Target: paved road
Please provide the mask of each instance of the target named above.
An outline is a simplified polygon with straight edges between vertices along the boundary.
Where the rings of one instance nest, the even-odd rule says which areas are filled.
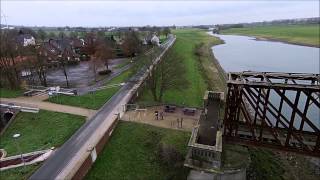
[[[121,74],[123,72],[129,69],[132,65],[130,62],[129,64],[121,68],[117,69],[113,71],[112,72],[109,76],[104,79],[99,81],[93,85],[84,87],[74,88],[73,89],[77,90],[78,95],[82,95],[86,94],[91,90],[102,86],[106,84],[107,82]]]
[[[119,112],[120,114],[122,106],[126,104],[130,99],[131,95],[135,90],[141,83],[141,78],[146,75],[146,68],[143,68],[123,86],[121,88],[100,110],[75,133],[63,146],[58,149],[56,153],[51,156],[30,178],[31,179],[41,180],[46,179],[66,179],[71,178],[70,171],[76,171],[81,165],[84,160],[83,158],[87,157],[88,153],[88,148],[94,147],[98,141],[103,135],[110,126],[115,119],[116,116],[115,113]],[[172,35],[166,45],[171,45],[175,39]],[[158,61],[159,59],[155,60]]]

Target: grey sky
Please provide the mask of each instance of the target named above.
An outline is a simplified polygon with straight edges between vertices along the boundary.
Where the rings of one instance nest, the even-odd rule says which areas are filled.
[[[13,1],[1,0],[1,23],[5,23],[3,16],[4,13],[8,24],[18,25],[57,26],[133,26],[154,25],[189,25],[210,24],[233,23],[258,21],[293,18],[314,17],[319,17],[319,1],[252,1],[190,1],[124,1],[120,2],[106,1],[54,1]]]

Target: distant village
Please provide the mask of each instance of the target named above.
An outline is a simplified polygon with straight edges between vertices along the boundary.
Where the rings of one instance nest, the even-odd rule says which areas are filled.
[[[66,70],[68,65],[76,64],[82,61],[89,61],[93,63],[99,63],[93,66],[105,65],[108,71],[108,60],[121,57],[133,57],[147,49],[153,46],[159,46],[171,31],[168,27],[161,27],[127,28],[94,28],[88,29],[80,27],[76,28],[64,27],[66,28],[33,28],[6,26],[2,26],[1,31],[1,58],[0,62],[1,72],[0,86],[3,87],[5,86],[14,89],[20,87],[22,82],[27,82],[28,85],[40,85],[47,86],[46,77],[48,69],[53,67],[63,69],[67,81],[68,79]],[[37,83],[32,84],[29,77],[37,77]]]

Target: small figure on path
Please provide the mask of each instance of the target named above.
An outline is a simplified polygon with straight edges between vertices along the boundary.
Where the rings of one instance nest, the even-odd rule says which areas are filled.
[[[177,118],[177,128],[179,128],[179,118]]]
[[[165,119],[163,117],[163,110],[162,112],[161,110],[160,115],[161,120]]]
[[[183,118],[181,116],[180,124],[180,128],[182,128]]]
[[[155,119],[158,120],[159,115],[157,110],[156,112],[155,110]]]

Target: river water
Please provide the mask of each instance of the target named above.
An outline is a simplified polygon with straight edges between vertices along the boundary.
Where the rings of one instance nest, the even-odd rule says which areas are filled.
[[[214,55],[226,72],[253,71],[278,72],[315,73],[319,74],[320,63],[319,65],[320,52],[319,48],[310,47],[288,44],[280,42],[268,41],[259,41],[252,37],[232,35],[220,35],[209,33],[211,35],[218,37],[226,43],[212,47]],[[320,128],[320,110],[313,103],[308,110],[307,117],[313,121],[318,128]],[[282,112],[286,118],[290,118],[292,111],[286,103],[284,103],[284,108]],[[272,93],[271,94],[271,101],[277,108],[279,105],[279,97]],[[305,97],[302,95],[299,102],[298,108],[303,112],[303,108],[305,104]],[[292,102],[294,102],[295,92],[290,92],[286,94]],[[299,118],[296,114],[295,123],[296,128],[300,125],[301,118]],[[308,125],[305,125],[304,130],[314,131]]]

